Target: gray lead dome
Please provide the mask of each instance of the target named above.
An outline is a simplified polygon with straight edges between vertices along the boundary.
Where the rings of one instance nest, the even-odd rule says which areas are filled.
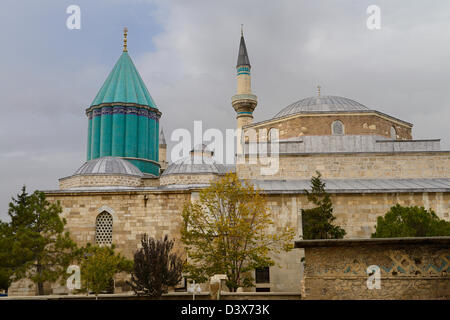
[[[138,176],[142,176],[143,174],[137,167],[128,161],[117,157],[103,157],[99,158],[85,162],[74,174],[75,175],[109,174],[120,174]]]
[[[370,109],[360,103],[350,99],[344,97],[334,96],[318,96],[314,97],[311,97],[300,100],[289,105],[276,114],[273,118],[278,118],[286,116],[300,113],[319,112],[338,112],[361,111],[369,111]]]
[[[227,171],[227,167],[222,164],[218,163],[209,157],[195,156],[191,156],[179,160],[169,165],[169,167],[164,171],[162,175],[165,176],[173,174],[208,174],[206,173],[215,174],[225,174]]]

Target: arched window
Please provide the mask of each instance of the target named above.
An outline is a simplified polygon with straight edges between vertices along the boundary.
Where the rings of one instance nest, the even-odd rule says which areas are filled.
[[[397,133],[395,127],[392,126],[390,129],[390,135],[392,139],[396,140],[397,138]]]
[[[279,140],[279,136],[278,129],[274,128],[271,128],[268,133],[268,139],[269,143],[271,141],[275,141]]]
[[[343,135],[344,133],[344,126],[342,122],[338,120],[337,120],[332,123],[332,134],[335,135]]]
[[[112,244],[112,236],[113,218],[108,212],[104,211],[97,216],[96,221],[95,242],[99,245],[108,245]]]

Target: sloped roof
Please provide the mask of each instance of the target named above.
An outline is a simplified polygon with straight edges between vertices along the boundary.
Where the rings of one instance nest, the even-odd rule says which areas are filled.
[[[241,37],[239,49],[237,64],[237,66],[246,65],[250,66],[250,64],[246,47],[244,38],[242,35]]]
[[[325,186],[325,190],[330,193],[380,193],[403,192],[450,192],[450,178],[421,178],[419,179],[323,179]],[[303,193],[305,189],[310,191],[310,180],[302,179],[297,180],[252,180],[256,187],[268,193]]]
[[[128,52],[124,51],[107,78],[91,105],[94,106],[106,103],[113,103],[117,102],[126,103],[132,103],[149,106],[157,109],[157,107],[129,55]]]
[[[337,112],[341,111],[345,112],[354,111],[369,111],[370,109],[360,103],[350,99],[344,97],[334,96],[316,96],[314,97],[309,97],[295,102],[289,105],[276,114],[273,118],[278,118],[290,115],[306,112]]]
[[[143,175],[141,171],[134,165],[130,162],[126,160],[116,157],[103,157],[99,158],[85,162],[73,175],[88,175],[97,174],[101,175],[110,174],[121,174],[139,176]]]

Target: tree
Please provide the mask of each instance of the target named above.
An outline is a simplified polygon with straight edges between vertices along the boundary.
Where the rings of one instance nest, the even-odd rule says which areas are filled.
[[[422,237],[445,236],[450,236],[450,222],[440,219],[431,208],[428,212],[424,207],[411,206],[413,207],[404,207],[398,204],[390,208],[390,209],[385,215],[377,218],[377,223],[375,227],[376,231],[372,234],[372,238],[410,237]]]
[[[114,245],[110,246],[94,246],[89,243],[86,246],[80,249],[79,262],[81,273],[82,291],[93,292],[96,296],[100,293],[110,290],[112,285],[114,276],[118,273],[123,272],[131,272],[133,266],[133,262],[123,256],[119,253],[116,254]]]
[[[182,280],[182,274],[183,260],[174,253],[171,253],[174,244],[174,240],[169,240],[167,235],[161,240],[156,240],[144,234],[141,239],[142,248],[136,251],[134,255],[134,266],[131,278],[130,286],[137,295],[144,295],[158,297],[167,292],[169,286],[174,286]]]
[[[346,231],[340,227],[332,224],[332,222],[336,219],[333,213],[332,203],[329,195],[325,190],[325,183],[321,181],[321,176],[320,172],[316,171],[317,176],[313,176],[311,179],[311,192],[305,190],[308,200],[316,205],[316,207],[309,209],[301,209],[302,215],[303,237],[305,239],[338,239],[343,238],[346,233]]]
[[[9,287],[13,280],[14,265],[11,253],[11,248],[13,243],[11,235],[9,231],[8,225],[6,223],[0,222],[0,290],[4,290],[7,292]]]
[[[37,286],[39,295],[44,294],[44,282],[55,282],[60,276],[64,275],[67,267],[72,260],[76,245],[71,239],[68,232],[63,231],[66,221],[60,217],[62,209],[59,203],[51,203],[47,201],[44,193],[36,190],[32,195],[28,195],[24,186],[21,193],[9,205],[8,213],[12,221],[5,227],[9,245],[8,250],[10,251],[8,255],[9,265],[8,269],[13,270],[15,280],[22,278],[27,278],[34,282]]]
[[[247,182],[241,182],[235,174],[229,173],[222,178],[212,181],[209,187],[200,191],[198,201],[185,205],[182,215],[183,219],[182,238],[189,258],[184,270],[188,272],[190,278],[200,283],[207,281],[213,274],[226,274],[228,278],[226,285],[233,293],[239,287],[253,287],[253,278],[251,274],[254,269],[269,266],[274,264],[273,260],[268,256],[271,251],[275,253],[283,250],[287,251],[291,249],[294,232],[291,227],[277,228],[277,232],[270,230],[273,224],[266,202],[253,185]]]

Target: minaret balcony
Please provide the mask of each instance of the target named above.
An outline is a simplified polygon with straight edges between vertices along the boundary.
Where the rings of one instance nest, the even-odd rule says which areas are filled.
[[[240,103],[247,104],[255,104],[256,107],[257,101],[257,96],[253,94],[237,94],[233,96],[232,95],[231,101],[232,99],[232,105],[235,106],[235,104],[242,104]]]

